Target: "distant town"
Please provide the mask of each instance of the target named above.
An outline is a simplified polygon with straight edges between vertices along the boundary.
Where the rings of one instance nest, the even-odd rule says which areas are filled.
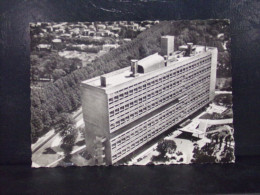
[[[125,21],[119,21],[117,22],[89,22],[67,23],[68,22],[60,23],[37,23],[31,24],[31,38],[32,36],[31,49],[32,53],[31,58],[32,83],[33,86],[37,86],[56,80],[61,77],[64,76],[74,70],[80,68],[85,67],[97,58],[127,42],[131,41],[134,38],[140,33],[148,29],[153,25],[159,23],[159,21],[143,21],[139,22]],[[70,65],[69,70],[64,72],[63,67],[47,67],[52,59],[51,57],[71,59],[72,60],[78,60],[74,66]],[[73,64],[74,63],[68,62],[69,64]],[[47,60],[44,60],[45,56]]]

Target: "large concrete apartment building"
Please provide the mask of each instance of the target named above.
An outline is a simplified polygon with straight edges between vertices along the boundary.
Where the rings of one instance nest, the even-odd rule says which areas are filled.
[[[174,51],[174,36],[163,36],[161,39],[161,51],[139,60],[131,60],[131,66],[81,82],[83,114],[85,123],[85,134],[87,151],[92,155],[92,165],[108,165],[116,163],[135,151],[142,146],[191,115],[209,103],[214,98],[216,78],[217,55],[218,53],[217,48],[195,45],[191,43],[179,47],[179,51]]]

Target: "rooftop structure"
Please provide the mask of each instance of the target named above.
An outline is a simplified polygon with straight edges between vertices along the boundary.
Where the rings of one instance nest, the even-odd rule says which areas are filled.
[[[84,81],[81,83],[83,113],[86,129],[85,128],[86,148],[93,158],[92,164],[113,164],[117,162],[132,153],[145,144],[180,122],[213,100],[215,92],[217,53],[217,48],[194,45],[190,43],[184,47],[181,47],[181,51],[174,51],[174,36],[163,36],[161,39],[161,52],[151,55],[139,60],[131,60],[131,66]],[[100,139],[104,140],[102,143],[96,144]],[[97,149],[97,146],[102,146],[103,150]]]

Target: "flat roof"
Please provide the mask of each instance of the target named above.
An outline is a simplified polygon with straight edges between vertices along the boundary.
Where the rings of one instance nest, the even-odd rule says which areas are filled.
[[[146,73],[138,73],[138,76],[134,77],[130,76],[132,74],[131,67],[130,66],[102,75],[101,76],[106,77],[106,87],[102,87],[101,85],[100,76],[94,78],[88,80],[82,81],[82,84],[90,85],[91,86],[102,89],[109,89],[121,84],[126,83],[137,78],[144,77],[145,75],[149,75],[159,70],[157,68],[156,70]],[[175,57],[179,55],[180,55],[179,58],[175,58],[176,61],[172,62],[173,63],[169,66],[161,68],[163,70],[168,67],[172,67],[173,65],[178,63],[189,59],[202,53],[205,53],[205,46],[195,45],[194,44],[195,50],[195,54],[194,54],[190,56],[182,56],[180,51],[175,51],[174,53]],[[158,54],[156,53],[149,56],[138,61],[138,62],[142,62],[144,59],[148,59],[149,62],[152,62],[152,57],[155,56],[157,60]],[[207,51],[211,50],[213,48],[211,47],[207,47]]]

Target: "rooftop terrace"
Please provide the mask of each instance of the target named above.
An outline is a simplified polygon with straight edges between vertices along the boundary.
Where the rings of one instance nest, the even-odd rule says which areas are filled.
[[[167,60],[164,60],[164,58],[157,53],[154,54],[142,59],[138,61],[138,65],[148,66],[150,65],[146,63],[159,63],[163,60],[163,63],[167,61],[168,62],[167,66],[162,66],[164,67],[157,66],[157,68],[149,72],[145,73],[136,72],[138,74],[134,77],[130,75],[132,75],[131,66],[124,68],[105,74],[82,82],[83,86],[85,84],[91,86],[102,89],[109,89],[121,84],[134,80],[137,78],[145,77],[145,75],[152,74],[156,74],[157,71],[158,73],[158,69],[163,70],[163,69],[167,70],[168,68],[167,67],[179,66],[180,62],[182,62],[212,49],[211,47],[206,47],[206,51],[205,50],[205,46],[195,45],[192,48],[193,52],[188,56],[185,55],[185,49],[184,51],[185,46],[180,46],[180,50],[174,52],[172,56],[169,56]],[[105,78],[106,82],[104,86],[101,85],[101,77]]]

